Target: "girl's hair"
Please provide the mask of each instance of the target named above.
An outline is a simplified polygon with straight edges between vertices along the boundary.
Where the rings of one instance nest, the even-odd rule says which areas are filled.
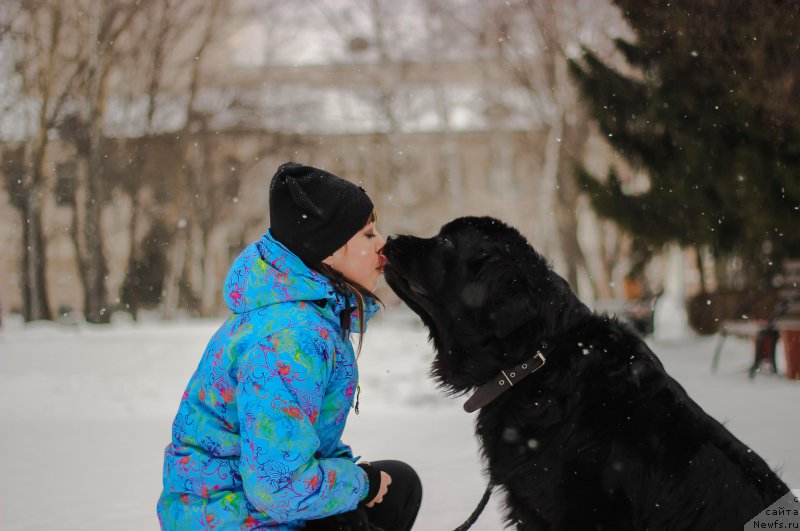
[[[357,313],[359,322],[359,338],[356,353],[357,359],[360,354],[362,345],[365,326],[365,298],[370,297],[382,304],[380,298],[366,288],[359,284],[346,278],[339,272],[321,261],[313,268],[331,281],[336,291],[345,297],[345,309],[340,316],[343,333],[344,338],[350,331],[350,314],[353,309],[357,309]],[[372,223],[377,221],[377,213],[373,210],[366,224]],[[355,300],[356,308],[349,306],[351,293]]]

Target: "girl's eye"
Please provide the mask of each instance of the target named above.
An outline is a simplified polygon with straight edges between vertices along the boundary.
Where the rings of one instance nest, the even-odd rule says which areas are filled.
[[[366,236],[370,239],[374,238],[376,236],[375,233],[371,232],[367,233],[366,232]]]

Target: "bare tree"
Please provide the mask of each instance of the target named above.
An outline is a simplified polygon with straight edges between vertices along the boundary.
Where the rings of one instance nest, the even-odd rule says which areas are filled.
[[[71,230],[77,265],[84,295],[84,314],[87,321],[93,323],[107,323],[110,319],[107,285],[108,270],[101,216],[108,192],[105,176],[108,170],[107,159],[104,147],[106,133],[104,125],[109,97],[109,77],[121,58],[135,44],[125,37],[142,5],[134,0],[118,0],[99,3],[88,1],[76,6],[75,27],[78,31],[75,39],[89,44],[82,48],[84,54],[75,59],[83,74],[78,88],[70,96],[76,111],[63,123],[62,132],[75,146],[80,168],[76,173]]]
[[[143,262],[143,247],[137,235],[140,230],[143,206],[141,197],[147,181],[143,176],[147,170],[148,154],[154,137],[157,133],[154,122],[158,105],[158,99],[163,90],[165,69],[169,47],[174,45],[177,35],[183,30],[178,19],[178,2],[174,0],[158,0],[150,3],[145,7],[144,15],[134,31],[138,34],[135,41],[150,44],[139,49],[129,71],[133,77],[146,80],[146,86],[142,87],[131,78],[129,98],[133,101],[144,93],[146,100],[146,108],[142,137],[133,145],[131,162],[123,173],[120,189],[128,196],[131,206],[131,213],[128,225],[129,247],[122,297],[134,320],[138,319],[141,296],[135,291],[151,287],[142,285],[138,270]]]
[[[159,100],[185,100],[185,125],[178,133],[177,151],[170,154],[171,164],[183,169],[183,174],[172,175],[173,206],[166,209],[151,205],[149,210],[157,222],[176,229],[169,242],[171,251],[167,257],[165,314],[171,315],[177,303],[176,291],[186,263],[187,243],[181,225],[193,220],[188,203],[195,197],[206,197],[197,174],[209,171],[208,151],[197,153],[190,151],[198,113],[195,109],[200,86],[200,64],[211,38],[220,2],[202,3],[186,3],[164,0],[141,3],[134,0],[119,0],[100,3],[88,2],[78,5],[74,41],[90,43],[81,47],[74,60],[79,72],[75,89],[65,98],[72,111],[60,123],[61,136],[73,145],[79,162],[72,207],[71,235],[84,294],[84,311],[87,321],[95,323],[109,322],[111,312],[107,284],[109,271],[105,248],[102,216],[112,188],[118,184],[131,201],[129,264],[134,262],[139,251],[138,231],[142,209],[140,194],[150,179],[145,178],[152,141],[162,132],[155,123]],[[120,157],[112,157],[115,141],[110,138],[116,132],[107,130],[107,114],[111,104],[115,113],[120,112],[126,94],[129,99],[145,97],[146,108],[138,140],[129,143],[134,151],[129,163],[120,168]],[[188,73],[186,84],[164,83],[165,64]],[[195,36],[200,43],[192,45],[181,41]],[[193,30],[198,20],[205,22],[201,32]]]
[[[473,29],[488,53],[528,96],[529,133],[531,150],[540,151],[542,163],[536,190],[536,224],[541,238],[540,245],[548,256],[561,256],[561,264],[571,285],[577,288],[580,268],[586,271],[595,296],[610,296],[609,282],[594,282],[591,265],[584,252],[578,237],[579,191],[573,177],[573,164],[582,161],[591,131],[577,93],[568,76],[566,62],[570,47],[576,50],[582,40],[599,36],[599,31],[615,13],[609,4],[580,0],[568,0],[560,2],[543,2],[532,0],[518,0],[510,2],[486,4],[478,27]],[[508,94],[507,88],[501,87],[494,103],[503,106],[503,100]],[[545,141],[541,147],[541,131],[544,131]]]
[[[202,262],[205,263],[205,250],[208,245],[209,222],[203,223],[202,218],[212,218],[215,214],[208,201],[212,194],[208,185],[212,171],[212,146],[205,141],[208,130],[208,116],[196,108],[198,93],[201,87],[202,65],[203,56],[214,38],[214,32],[219,21],[217,16],[221,5],[220,0],[214,0],[209,3],[206,11],[202,33],[192,55],[186,104],[186,121],[178,136],[182,138],[180,158],[184,163],[182,178],[186,184],[178,201],[180,216],[175,225],[177,229],[172,244],[164,285],[164,298],[162,306],[162,315],[166,318],[173,318],[178,307],[182,284],[190,297],[195,300],[195,305],[202,305],[190,288],[191,284],[185,280],[188,275],[187,258],[191,256],[192,231],[200,229],[199,239],[201,248]]]
[[[22,129],[24,137],[20,146],[14,149],[3,149],[3,171],[12,204],[18,211],[23,229],[21,281],[24,320],[52,319],[45,272],[47,244],[42,219],[42,212],[49,185],[44,166],[50,141],[50,132],[57,120],[76,74],[64,61],[60,49],[64,41],[65,25],[63,6],[58,2],[38,2],[10,1],[3,4],[3,46],[13,70],[5,85],[10,91],[5,96],[16,101],[26,113],[9,117]]]
[[[197,315],[210,315],[216,308],[218,290],[214,289],[212,237],[226,228],[236,206],[239,183],[261,157],[276,150],[284,141],[283,136],[262,134],[263,110],[249,104],[247,94],[239,90],[233,100],[226,100],[215,83],[214,55],[237,21],[247,20],[249,11],[232,12],[229,3],[217,0],[210,2],[185,2],[177,0],[161,0],[148,4],[137,41],[149,44],[135,59],[130,70],[131,99],[145,95],[147,109],[142,136],[134,142],[134,162],[126,168],[125,191],[131,202],[132,212],[129,228],[130,247],[127,272],[123,286],[131,314],[136,314],[136,297],[131,295],[139,274],[153,276],[151,272],[142,272],[142,255],[146,247],[136,236],[144,232],[141,226],[157,224],[167,229],[167,237],[163,244],[165,269],[159,291],[161,315],[171,319],[181,307]],[[226,133],[235,134],[244,130],[260,139],[254,153],[233,155],[215,123],[221,115],[226,115]],[[183,122],[179,129],[167,132],[156,123],[159,105],[164,102],[181,102]],[[260,15],[268,15],[273,4],[261,3],[256,7]],[[158,188],[158,193],[143,194],[144,190]],[[154,202],[153,195],[167,196]],[[168,143],[170,149],[155,149]],[[147,218],[138,220],[141,212]]]
[[[460,180],[456,141],[451,124],[451,110],[445,85],[429,81],[411,81],[409,73],[413,66],[428,65],[432,71],[436,62],[442,60],[444,49],[452,46],[452,42],[434,38],[437,31],[432,22],[442,16],[434,2],[418,1],[399,4],[383,0],[365,0],[337,6],[317,0],[310,2],[319,11],[338,39],[340,54],[329,60],[365,66],[361,81],[348,87],[354,89],[351,93],[361,100],[371,112],[367,118],[371,123],[371,147],[358,168],[351,162],[349,166],[370,179],[369,191],[390,217],[395,217],[399,230],[420,230],[429,216],[442,208],[442,203],[452,206],[460,201]],[[407,148],[408,133],[418,118],[431,114],[436,115],[443,134],[450,133],[440,161],[435,164],[433,172],[422,173],[423,161]],[[404,27],[414,27],[414,35],[410,37]],[[404,215],[409,211],[417,212],[416,216]]]
[[[203,16],[206,8],[202,3],[173,0],[155,0],[147,3],[130,28],[131,41],[141,44],[131,50],[123,73],[125,82],[117,84],[120,91],[127,91],[127,100],[131,109],[141,109],[134,104],[144,98],[145,110],[138,137],[128,142],[129,158],[121,172],[120,188],[130,202],[131,214],[128,223],[128,259],[120,297],[135,320],[142,300],[151,301],[160,296],[162,285],[158,283],[158,293],[141,293],[142,290],[152,290],[155,286],[142,284],[142,276],[154,277],[163,272],[150,272],[141,270],[152,265],[145,262],[145,250],[153,247],[152,242],[142,242],[139,234],[152,235],[147,231],[155,225],[162,227],[167,223],[158,204],[153,204],[154,192],[143,198],[144,191],[159,186],[158,181],[164,177],[160,169],[183,166],[182,143],[177,143],[174,149],[167,151],[171,156],[164,161],[164,150],[157,150],[156,145],[164,143],[164,132],[157,123],[157,116],[161,105],[175,101],[190,88],[174,81],[182,76],[175,73],[194,68],[197,62],[191,53],[197,51],[181,42],[185,37],[194,33],[192,29]],[[142,120],[134,111],[133,121]],[[173,179],[180,180],[180,175],[173,175]]]
[[[587,127],[573,117],[574,128],[569,128],[567,114],[576,110],[576,98],[567,78],[565,50],[566,38],[561,32],[559,16],[563,15],[553,2],[522,1],[508,4],[496,10],[490,20],[495,20],[497,40],[500,44],[498,57],[514,75],[518,82],[527,92],[536,116],[546,127],[546,141],[541,174],[537,191],[538,222],[544,235],[557,235],[558,249],[562,255],[567,279],[572,286],[577,286],[579,264],[586,268],[586,262],[577,239],[576,207],[578,194],[563,160],[570,155],[579,158],[587,135],[578,129]],[[545,254],[552,255],[549,238],[543,240]],[[563,7],[565,12],[575,8],[573,0]]]

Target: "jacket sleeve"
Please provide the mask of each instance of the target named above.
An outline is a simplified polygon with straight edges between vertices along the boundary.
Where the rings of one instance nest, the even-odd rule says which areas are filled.
[[[339,457],[346,458],[352,461],[354,460],[353,452],[350,446],[346,444],[340,439],[337,445],[330,455],[333,457]]]
[[[317,519],[355,509],[368,491],[367,473],[346,456],[319,458],[320,441],[315,428],[331,368],[330,358],[319,343],[307,336],[308,332],[293,327],[273,334],[241,356],[238,370],[237,405],[240,419],[241,447],[240,472],[246,497],[257,509],[278,522]]]

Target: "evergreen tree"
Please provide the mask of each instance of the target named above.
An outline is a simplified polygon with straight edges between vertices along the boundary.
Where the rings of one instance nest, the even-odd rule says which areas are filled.
[[[625,61],[624,72],[601,61],[589,49],[569,65],[592,114],[613,147],[636,168],[646,171],[651,185],[643,194],[628,191],[612,169],[603,183],[579,167],[576,177],[588,193],[595,210],[635,236],[639,243],[651,248],[674,242],[684,246],[708,247],[719,258],[737,256],[743,260],[751,277],[778,268],[783,257],[800,255],[800,43],[800,2],[771,0],[760,2],[737,0],[615,0],[636,36],[635,43],[619,39],[615,43]]]

